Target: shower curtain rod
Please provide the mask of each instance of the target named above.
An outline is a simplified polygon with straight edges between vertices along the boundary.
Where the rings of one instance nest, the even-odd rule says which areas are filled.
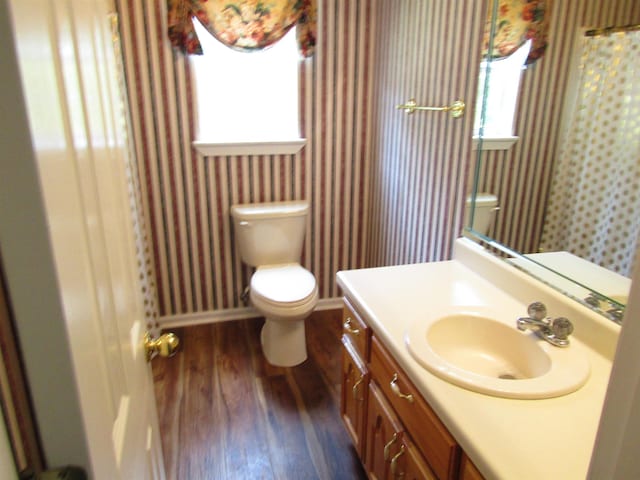
[[[640,30],[640,24],[631,24],[633,25],[619,26],[613,26],[597,29],[587,30],[584,35],[588,37],[598,36],[603,35],[608,35],[613,33],[633,31],[637,31]]]

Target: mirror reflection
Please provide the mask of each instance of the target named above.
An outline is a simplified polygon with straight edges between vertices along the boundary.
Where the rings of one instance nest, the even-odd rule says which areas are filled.
[[[620,322],[630,283],[629,279],[638,247],[640,213],[640,83],[634,80],[640,72],[640,31],[628,25],[640,23],[640,7],[621,0],[570,0],[563,2],[522,2],[523,8],[543,5],[546,9],[517,17],[536,19],[538,36],[535,60],[523,71],[512,130],[518,141],[502,150],[489,150],[497,139],[481,130],[477,164],[471,192],[479,192],[472,198],[473,214],[469,214],[470,225],[475,235],[508,255],[510,262],[577,299],[598,309],[612,319]],[[497,0],[491,8],[496,20],[491,24],[494,43],[485,46],[500,58],[502,31],[510,24],[501,16],[514,17],[509,11],[517,2]],[[483,120],[491,108],[485,86]],[[504,61],[490,57],[490,65]],[[511,40],[511,48],[516,51],[518,42]],[[597,30],[602,26],[624,27]]]

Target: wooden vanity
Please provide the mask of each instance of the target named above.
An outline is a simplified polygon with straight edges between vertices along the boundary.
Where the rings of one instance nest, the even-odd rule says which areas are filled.
[[[345,299],[342,342],[342,419],[370,479],[502,479],[537,480],[544,478],[583,480],[587,475],[619,330],[618,326],[493,256],[465,238],[456,241],[454,260],[450,261],[359,269],[337,272],[337,279]],[[588,361],[590,372],[585,384],[574,392],[555,397],[534,400],[502,397],[483,393],[458,386],[429,372],[410,352],[406,341],[413,327],[445,312],[455,312],[500,307],[495,317],[516,329],[515,320],[533,299],[544,302],[554,315],[570,318],[576,327],[570,348]],[[531,452],[530,445],[545,445],[545,451],[553,452],[554,461],[542,462]]]
[[[342,383],[341,416],[370,479],[428,479],[449,480],[462,479],[468,480],[484,478],[464,453],[456,441],[371,328],[346,297],[343,313],[342,358]]]

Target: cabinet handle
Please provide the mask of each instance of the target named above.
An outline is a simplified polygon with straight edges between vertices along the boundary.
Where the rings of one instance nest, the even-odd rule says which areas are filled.
[[[391,473],[394,478],[402,477],[406,474],[403,473],[405,472],[397,473],[397,464],[398,460],[405,452],[405,446],[401,444],[400,451],[392,458],[391,463]]]
[[[362,401],[364,399],[362,398],[358,399],[357,390],[359,386],[364,380],[364,375],[361,375],[358,381],[354,384],[352,388],[352,392],[354,400],[358,401]]]
[[[400,390],[399,386],[397,384],[398,379],[398,375],[399,374],[395,373],[390,383],[390,387],[395,395],[401,398],[405,399],[411,403],[413,403],[414,399],[412,394],[403,394]]]
[[[393,445],[398,439],[398,435],[395,431],[390,441],[385,445],[384,450],[384,460],[387,461],[389,460],[390,449]]]
[[[348,333],[355,335],[359,335],[360,333],[360,329],[354,328],[352,326],[352,321],[351,317],[348,317],[344,323],[343,326],[344,330]]]

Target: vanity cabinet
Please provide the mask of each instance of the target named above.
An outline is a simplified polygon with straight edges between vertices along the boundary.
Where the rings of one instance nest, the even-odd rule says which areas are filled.
[[[452,480],[461,479],[474,480],[483,478],[462,451],[458,444],[390,354],[346,298],[343,313],[343,349],[341,409],[343,421],[370,479],[417,479]]]

